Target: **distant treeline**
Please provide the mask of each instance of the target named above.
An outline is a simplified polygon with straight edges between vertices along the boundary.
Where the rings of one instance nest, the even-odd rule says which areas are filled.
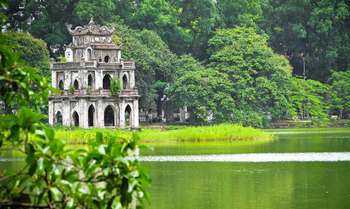
[[[116,25],[117,31],[113,40],[124,47],[123,55],[125,59],[135,59],[137,66],[137,80],[141,98],[141,109],[146,112],[160,111],[165,107],[168,118],[179,108],[187,106],[191,114],[190,123],[207,123],[209,118],[216,122],[238,122],[246,125],[263,126],[270,121],[295,118],[311,119],[317,124],[327,123],[329,115],[335,114],[342,118],[349,117],[350,107],[350,62],[350,2],[346,0],[319,0],[315,1],[275,0],[148,0],[139,1],[119,0],[92,0],[40,1],[28,0],[26,1],[10,1],[10,5],[4,12],[8,16],[6,29],[29,31],[33,36],[46,41],[51,57],[57,58],[63,54],[64,45],[71,41],[65,24],[84,25],[93,16],[98,24]],[[43,75],[48,76],[47,68],[37,63],[29,63],[41,69]],[[9,38],[16,39],[12,34]],[[42,60],[47,63],[47,57]],[[166,104],[162,103],[166,99]]]

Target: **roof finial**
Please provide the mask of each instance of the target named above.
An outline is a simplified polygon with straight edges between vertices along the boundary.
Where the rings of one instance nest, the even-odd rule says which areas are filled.
[[[91,15],[91,17],[89,23],[89,25],[94,24],[95,24],[94,19]]]

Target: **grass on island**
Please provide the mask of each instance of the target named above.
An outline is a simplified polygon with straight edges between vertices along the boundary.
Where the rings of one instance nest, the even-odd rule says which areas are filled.
[[[228,142],[261,140],[264,141],[272,139],[272,135],[261,130],[248,127],[243,127],[239,125],[231,124],[220,124],[222,125],[202,126],[193,127],[185,126],[179,127],[176,129],[167,130],[153,129],[143,129],[137,132],[141,139],[141,143],[154,144],[173,143],[182,142],[180,143],[192,142]],[[132,131],[117,129],[76,129],[70,129],[58,128],[56,131],[56,138],[64,140],[69,144],[85,144],[95,139],[96,132],[101,132],[106,136],[131,137]]]

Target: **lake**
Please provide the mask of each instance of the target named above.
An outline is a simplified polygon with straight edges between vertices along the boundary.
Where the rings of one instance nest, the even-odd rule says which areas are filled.
[[[268,130],[275,134],[275,140],[270,142],[254,144],[214,144],[158,146],[152,151],[144,151],[148,155],[153,155],[153,160],[159,160],[158,157],[170,156],[171,161],[166,160],[142,163],[147,167],[153,182],[150,187],[151,201],[150,208],[155,209],[286,209],[350,209],[350,161],[329,162],[315,161],[312,157],[315,153],[321,155],[325,153],[339,153],[350,157],[350,129],[298,129],[296,130]],[[207,160],[203,161],[214,154],[219,158],[231,154],[235,157],[243,153],[263,153],[254,157],[259,158],[268,154],[280,153],[272,156],[276,162],[219,162]],[[280,155],[288,153],[307,153],[304,157],[305,162],[278,162]],[[176,162],[176,156],[188,160]],[[200,160],[191,162],[194,156]]]
[[[152,203],[146,208],[155,209],[314,209],[350,209],[350,129],[285,129],[283,130],[267,130],[275,135],[274,140],[260,143],[243,142],[239,143],[210,143],[166,145],[157,146],[150,150],[143,150],[142,164],[146,167],[152,180],[149,189]],[[16,169],[22,161],[14,161],[8,162],[0,161],[0,169]]]

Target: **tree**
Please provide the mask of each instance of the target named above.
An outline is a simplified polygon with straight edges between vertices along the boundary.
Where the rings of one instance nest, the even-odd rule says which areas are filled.
[[[269,4],[268,0],[238,0],[234,1],[228,0],[218,0],[217,5],[221,19],[221,23],[223,28],[228,28],[238,26],[255,27],[256,25],[264,20],[263,12],[265,7]]]
[[[13,10],[7,10],[7,14],[9,17],[8,22],[11,26],[7,29],[11,29],[25,31],[30,32],[34,37],[39,38],[43,40],[47,43],[47,46],[50,51],[50,55],[54,57],[58,57],[63,51],[63,45],[67,43],[70,37],[66,28],[66,23],[73,24],[80,24],[79,20],[73,11],[78,1],[76,0],[67,0],[57,1],[53,0],[41,1],[36,1],[32,0],[30,1],[11,1],[9,8],[13,8]],[[21,8],[24,15],[14,21],[10,16],[18,16],[16,11]],[[23,8],[18,6],[24,2]],[[16,21],[20,21],[17,25]]]
[[[74,11],[83,23],[89,22],[90,18],[94,17],[98,23],[104,24],[110,22],[117,13],[115,13],[116,5],[116,1],[110,0],[79,0],[74,9]]]
[[[215,28],[217,28],[220,22],[220,16],[219,16],[216,2],[211,0],[186,0],[184,1],[175,1],[177,7],[181,8],[181,14],[179,15],[181,28],[182,27],[190,31],[191,39],[188,47],[185,52],[192,55],[197,58],[202,60],[207,58],[207,54],[208,40],[212,35]]]
[[[21,56],[27,56],[17,52],[20,47],[12,45],[14,43],[8,40],[7,39],[9,34],[6,35],[0,34],[0,42],[3,43],[0,47],[0,93],[1,91],[0,100],[5,104],[5,112],[9,113],[16,110],[18,107],[23,106],[29,107],[36,111],[40,111],[40,106],[48,102],[47,101],[48,90],[47,92],[48,83],[46,78],[39,74],[38,70],[30,66],[25,61],[21,60]],[[24,34],[19,34],[20,37]],[[30,56],[25,58],[31,58]]]
[[[28,33],[7,32],[0,34],[2,43],[7,45],[11,47],[20,57],[23,60],[30,66],[39,69],[42,76],[49,77],[50,74],[49,69],[49,53],[45,42],[41,40],[34,38]]]
[[[293,78],[292,83],[290,87],[291,91],[291,98],[290,103],[294,108],[296,112],[296,116],[303,120],[312,120],[314,125],[319,126],[325,125],[329,122],[328,115],[328,107],[329,87],[321,82],[313,80],[306,80],[298,78]]]
[[[230,95],[233,86],[228,79],[226,75],[211,69],[207,69],[190,56],[186,55],[181,57],[177,62],[177,71],[176,69],[177,78],[173,85],[171,85],[167,91],[171,101],[177,108],[181,108],[187,106],[190,112],[190,122],[195,123],[204,124],[211,121],[216,122],[223,122],[232,121],[233,108],[234,103]]]
[[[176,53],[180,54],[185,53],[189,46],[191,39],[190,31],[180,26],[180,19],[181,9],[177,7],[168,0],[145,0],[143,1],[136,1],[132,3],[135,5],[125,4],[117,4],[129,8],[130,8],[131,14],[125,15],[123,17],[128,25],[135,29],[146,29],[155,31],[169,46],[170,49]]]
[[[331,104],[331,110],[339,115],[339,118],[345,118],[349,117],[350,111],[350,71],[332,71],[332,73],[330,79]]]
[[[131,29],[122,24],[116,25],[117,31],[113,39],[115,42],[123,45],[123,59],[133,59],[136,64],[136,78],[137,82],[136,84],[140,93],[141,97],[140,101],[141,107],[145,112],[153,111],[157,110],[160,114],[160,98],[162,98],[166,86],[165,83],[171,82],[174,78],[174,69],[173,64],[177,56],[171,52],[159,36],[154,32],[147,30],[140,31]]]
[[[290,117],[291,110],[290,108],[288,94],[289,91],[288,84],[291,77],[291,68],[287,59],[282,56],[275,54],[267,44],[267,36],[264,34],[258,34],[254,28],[237,27],[232,29],[226,29],[218,30],[209,42],[211,56],[209,65],[219,72],[226,74],[232,83],[234,87],[231,92],[235,104],[236,112],[235,116],[237,121],[242,121],[249,124],[248,119],[244,115],[252,115],[249,117],[260,118],[254,125],[262,127],[264,119],[270,112],[273,120]]]
[[[349,67],[349,38],[349,31],[350,15],[349,10],[350,2],[345,0],[329,0],[311,1],[301,0],[297,1],[293,0],[271,0],[268,5],[264,10],[264,19],[260,24],[261,28],[265,30],[271,38],[270,40],[271,46],[276,52],[285,55],[290,61],[294,69],[294,73],[298,75],[303,75],[303,65],[306,64],[306,74],[309,78],[326,81],[332,68],[345,69]]]

